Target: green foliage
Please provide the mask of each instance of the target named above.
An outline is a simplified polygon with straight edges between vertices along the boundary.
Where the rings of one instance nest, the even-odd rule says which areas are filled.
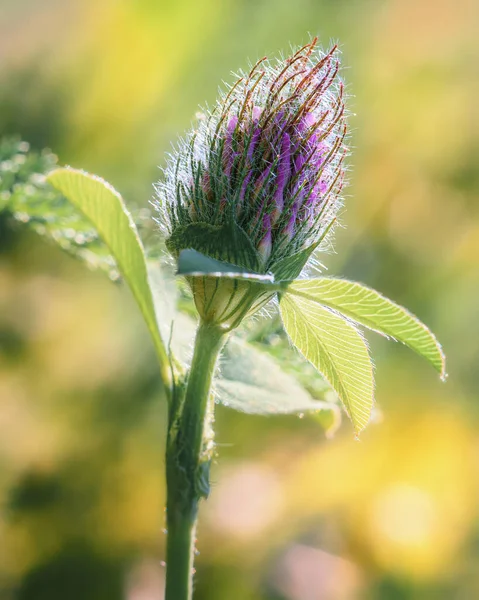
[[[286,329],[293,343],[300,351],[321,373],[331,385],[342,401],[358,432],[367,424],[372,406],[372,372],[369,386],[355,385],[351,380],[352,355],[348,345],[352,337],[359,352],[359,364],[366,364],[366,351],[360,335],[352,325],[352,321],[400,341],[425,358],[445,377],[445,360],[440,344],[426,326],[405,309],[386,298],[379,293],[358,283],[334,278],[321,278],[273,282],[273,276],[262,277],[233,265],[216,260],[193,250],[185,250],[180,253],[178,264],[178,274],[241,279],[258,278],[258,284],[265,290],[277,290],[282,295],[281,312]],[[292,257],[290,264],[284,264],[275,274],[279,279],[297,271],[311,255],[315,248],[310,248]],[[247,395],[245,386],[235,385],[241,403]],[[267,402],[262,402],[262,410],[267,410]],[[341,329],[347,332],[346,337],[342,336]],[[229,400],[230,405],[236,406],[235,401]],[[331,311],[337,311],[343,318]]]
[[[168,359],[158,325],[143,248],[134,223],[118,192],[102,179],[74,169],[58,169],[49,174],[48,181],[63,194],[90,220],[114,256],[121,274],[129,286],[140,308],[154,342],[160,362],[164,382],[168,382],[169,374]]]
[[[403,343],[428,360],[439,372],[445,378],[445,358],[440,345],[430,330],[413,315],[404,308],[391,301],[374,290],[356,282],[332,278],[318,278],[314,279],[293,281],[288,287],[288,292],[336,310],[353,321],[377,332],[393,338]]]
[[[375,291],[357,283],[333,278],[321,278],[280,282],[283,278],[296,276],[315,250],[313,246],[290,258],[288,264],[277,264],[274,275],[255,273],[255,252],[229,229],[193,224],[168,240],[169,247],[178,254],[178,275],[193,277],[253,280],[266,297],[276,290],[281,294],[280,311],[287,334],[296,347],[324,377],[343,403],[358,433],[367,424],[373,403],[373,373],[366,344],[352,321],[402,342],[429,360],[444,377],[444,356],[437,340],[423,324],[407,311]],[[112,269],[115,265],[130,287],[151,333],[160,361],[163,381],[167,387],[171,376],[168,354],[163,342],[177,323],[172,345],[184,363],[193,334],[193,321],[176,313],[173,286],[162,267],[154,269],[148,264],[136,227],[119,194],[108,184],[99,178],[73,169],[53,169],[57,159],[50,153],[37,154],[28,152],[28,146],[21,142],[9,140],[0,143],[0,208],[57,242],[64,248],[96,267]],[[334,428],[337,423],[337,410],[334,405],[316,400],[303,388],[294,375],[287,374],[279,363],[243,340],[233,339],[226,348],[216,389],[218,400],[239,411],[258,414],[317,412],[331,413],[330,425]],[[242,267],[222,259],[236,260],[231,253],[243,247]],[[203,254],[191,246],[201,247]]]
[[[354,326],[338,315],[308,299],[286,294],[281,299],[280,308],[284,326],[292,342],[298,349],[323,375],[337,393],[345,407],[358,434],[367,425],[373,404],[374,387],[373,370],[367,346],[362,336]]]
[[[221,368],[221,372],[215,387],[219,401],[225,405],[245,413],[265,415],[284,414],[299,414],[307,412],[332,412],[331,429],[335,429],[339,423],[339,414],[338,407],[333,403],[315,400],[298,382],[296,378],[284,371],[279,363],[257,348],[238,338],[232,338],[225,347]]]
[[[39,153],[30,151],[29,144],[16,138],[5,138],[0,141],[0,212],[4,211],[21,223],[26,224],[37,233],[59,244],[61,248],[86,262],[90,267],[105,270],[113,280],[118,277],[115,263],[107,248],[90,222],[66,198],[47,183],[45,175],[56,167],[57,157],[49,151]]]
[[[41,234],[46,235],[65,249],[88,262],[91,267],[108,269],[110,275],[116,263],[122,276],[131,288],[146,321],[163,365],[162,374],[167,382],[169,375],[169,365],[163,342],[173,325],[174,333],[172,347],[185,364],[195,329],[194,321],[176,311],[174,285],[165,266],[146,262],[143,248],[133,221],[119,194],[101,179],[73,169],[55,169],[56,157],[49,153],[37,154],[29,152],[28,145],[22,142],[2,141],[1,188],[2,208]],[[223,373],[217,388],[217,400],[234,409],[257,414],[317,412],[331,430],[336,428],[338,421],[336,405],[315,400],[303,389],[294,376],[284,373],[276,361],[244,341],[232,340],[222,361]],[[229,271],[234,278],[256,279],[267,282],[272,280],[272,276],[251,273],[190,250],[181,252],[178,269],[181,274],[191,274],[198,270],[211,276],[215,272],[227,277]],[[251,370],[252,363],[264,365],[262,372],[254,374]],[[69,228],[74,229],[77,235],[72,239]]]
[[[287,371],[292,362],[290,354],[272,357],[267,352],[268,344],[252,344],[234,331],[222,354],[219,373],[215,386],[216,401],[230,408],[244,413],[261,415],[314,413],[327,435],[332,435],[340,424],[340,414],[336,403],[316,399],[317,397],[324,398],[331,388],[322,382],[320,386],[311,386],[311,392],[306,390],[303,384],[298,381],[298,369]],[[172,332],[171,347],[175,356],[185,368],[189,361],[197,323],[190,317],[175,309],[174,292],[170,279],[164,274],[160,274],[155,270],[158,276],[155,287],[155,299],[159,304],[159,309],[166,318],[163,323],[165,329]],[[307,377],[309,382],[314,378],[310,372]]]

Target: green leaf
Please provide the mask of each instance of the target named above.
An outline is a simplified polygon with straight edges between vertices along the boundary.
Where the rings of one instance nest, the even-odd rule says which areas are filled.
[[[86,262],[88,266],[106,271],[113,280],[119,278],[115,262],[105,245],[94,228],[85,216],[63,196],[46,182],[46,174],[56,168],[57,156],[46,150],[39,153],[30,150],[29,144],[17,138],[2,138],[0,142],[0,212],[4,210],[20,223],[27,226],[38,234],[58,244],[62,249]]]
[[[306,298],[285,294],[280,300],[280,309],[285,329],[293,343],[306,359],[310,361],[327,380],[338,395],[353,423],[357,434],[367,425],[374,400],[374,382],[372,366],[367,346],[363,338],[354,326],[340,316]]]
[[[284,372],[276,361],[258,348],[238,338],[231,338],[226,345],[221,362],[220,374],[215,383],[215,388],[219,402],[229,407],[244,413],[262,415],[285,414],[300,414],[308,412],[323,412],[332,413],[331,418],[325,419],[324,423],[329,422],[328,428],[330,433],[338,427],[340,418],[338,408],[334,403],[316,400],[301,386],[295,377]]]
[[[391,337],[403,343],[428,360],[439,372],[444,380],[445,374],[445,357],[438,341],[429,329],[413,315],[404,308],[393,302],[374,290],[359,283],[333,278],[317,278],[317,279],[293,281],[287,288],[289,293],[295,294],[329,307],[338,311],[352,320],[373,330]]]
[[[295,376],[284,371],[280,363],[264,351],[256,344],[251,344],[233,332],[224,350],[220,362],[220,371],[215,379],[214,387],[217,401],[227,407],[248,414],[264,415],[312,413],[328,437],[332,436],[340,425],[341,415],[337,404],[328,400],[332,394],[331,389],[327,384],[316,382],[314,395],[322,400],[315,399],[302,385]],[[162,313],[170,314],[171,319],[166,327],[171,327],[171,348],[175,357],[186,370],[190,362],[197,324],[193,318],[175,309],[174,304],[175,290],[165,286],[164,275],[158,275],[163,293],[161,298],[155,294],[155,300],[159,300]],[[309,373],[308,384],[313,379]]]
[[[283,370],[283,364],[291,367],[292,359],[287,345],[288,357],[281,361],[269,355],[257,344],[251,344],[233,332],[222,355],[220,372],[215,380],[216,399],[221,404],[244,413],[263,415],[314,413],[314,418],[320,425],[328,437],[333,435],[339,426],[341,418],[337,404],[328,400],[332,394],[331,388],[314,373],[300,373],[311,391],[311,395],[298,380],[299,373],[289,374]],[[178,310],[176,304],[176,287],[171,275],[167,271],[165,266],[156,265],[150,272],[153,288],[159,287],[154,295],[159,310],[165,317],[162,321],[164,335],[171,335],[171,350],[179,363],[186,370],[190,361],[197,324],[194,319]]]
[[[253,280],[264,282],[273,282],[274,278],[269,274],[261,274],[243,269],[235,265],[212,258],[192,249],[186,249],[179,252],[177,274],[188,276],[196,276],[223,277],[236,279]]]
[[[164,382],[168,381],[170,372],[167,354],[159,331],[143,248],[134,223],[119,193],[102,179],[79,170],[65,168],[56,170],[48,175],[48,181],[88,218],[110,250],[123,277],[130,287],[143,315],[153,339],[160,362]]]

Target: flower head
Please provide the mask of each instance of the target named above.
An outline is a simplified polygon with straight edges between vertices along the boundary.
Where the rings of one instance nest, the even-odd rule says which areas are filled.
[[[334,46],[327,55],[316,49],[316,39],[285,60],[270,61],[262,58],[247,74],[243,73],[207,116],[200,120],[198,126],[171,159],[166,172],[166,180],[158,185],[159,206],[164,214],[169,234],[175,240],[175,231],[190,224],[202,223],[217,227],[233,224],[246,234],[257,254],[257,267],[264,271],[270,269],[281,259],[316,241],[334,219],[339,203],[344,176],[343,161],[346,151],[344,140],[346,131],[342,84],[338,77],[339,63]],[[221,258],[232,260],[237,257],[231,256]],[[241,262],[241,251],[236,260]]]
[[[326,54],[318,50],[315,39],[286,59],[258,61],[248,73],[240,73],[236,83],[221,97],[212,111],[205,115],[169,161],[164,181],[157,185],[158,205],[166,231],[168,248],[175,254],[185,248],[191,248],[220,260],[262,273],[284,271],[285,262],[303,252],[304,257],[287,276],[296,277],[309,256],[306,249],[313,248],[331,227],[339,206],[344,178],[343,161],[347,150],[344,144],[346,130],[343,86],[338,76],[339,64],[336,47]]]

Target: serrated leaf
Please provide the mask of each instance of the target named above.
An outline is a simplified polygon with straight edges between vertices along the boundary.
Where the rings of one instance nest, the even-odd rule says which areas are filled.
[[[367,346],[362,336],[352,324],[333,312],[306,298],[285,294],[280,300],[280,310],[285,329],[292,342],[305,358],[311,362],[330,384],[338,395],[351,419],[357,434],[367,425],[374,400],[374,382],[372,366]]]
[[[279,414],[298,414],[309,412],[325,411],[334,413],[329,421],[330,427],[338,427],[338,406],[330,402],[315,400],[299,383],[294,376],[284,372],[276,361],[259,349],[240,339],[231,338],[225,348],[221,362],[220,375],[216,381],[215,386],[219,402],[236,410],[250,414],[268,415]]]
[[[420,321],[403,307],[383,296],[378,292],[359,283],[346,280],[324,277],[308,280],[300,280],[292,282],[287,288],[289,293],[297,294],[340,312],[352,320],[373,330],[391,337],[403,343],[428,360],[439,372],[445,378],[445,359],[441,346],[430,330]]]
[[[196,276],[223,277],[235,279],[253,280],[263,282],[273,282],[274,278],[269,274],[261,274],[246,270],[238,266],[209,257],[193,249],[186,249],[179,252],[177,274],[188,276]]]
[[[124,279],[128,284],[139,306],[148,327],[158,354],[164,380],[169,376],[168,358],[158,326],[143,248],[134,223],[119,193],[111,186],[100,178],[81,171],[69,168],[55,170],[47,176],[49,183],[59,191],[88,218],[110,250]]]

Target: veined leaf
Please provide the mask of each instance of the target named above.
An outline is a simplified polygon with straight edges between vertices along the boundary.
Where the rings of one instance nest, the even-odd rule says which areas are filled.
[[[215,388],[219,402],[238,411],[250,414],[270,415],[279,414],[299,414],[309,412],[332,412],[327,433],[333,433],[340,421],[338,406],[333,403],[314,399],[299,383],[295,377],[283,371],[278,363],[264,352],[252,345],[238,338],[231,338],[226,345],[221,362],[220,374],[215,383]]]
[[[87,263],[92,268],[96,268],[106,271],[112,280],[119,278],[114,260],[93,226],[79,210],[61,194],[47,183],[46,174],[56,168],[57,156],[46,150],[40,153],[30,150],[29,144],[17,138],[0,138],[0,212],[5,211],[20,223],[24,224],[41,236],[53,241],[64,250]]]
[[[229,408],[249,414],[264,415],[314,413],[314,417],[324,430],[327,436],[332,436],[340,425],[341,417],[338,405],[323,399],[331,396],[331,388],[325,383],[314,397],[305,389],[295,376],[284,371],[280,363],[260,348],[233,334],[228,341],[221,357],[219,373],[215,379],[214,386],[217,402]],[[171,346],[175,356],[186,367],[190,361],[197,323],[192,318],[181,312],[174,312],[172,329]],[[162,312],[166,310],[164,298],[159,298]]]
[[[338,279],[327,277],[308,280],[298,280],[291,283],[287,288],[289,293],[294,294],[337,310],[352,320],[373,330],[391,337],[403,343],[428,360],[441,374],[441,378],[445,378],[445,359],[441,346],[433,334],[423,323],[401,306],[393,302],[374,290],[359,283]]]
[[[130,287],[144,317],[155,345],[160,362],[164,383],[169,380],[170,373],[167,354],[159,331],[143,248],[134,223],[119,193],[101,178],[70,168],[56,169],[48,175],[48,182],[59,191],[89,219],[111,252],[123,277]]]
[[[178,275],[198,276],[223,277],[237,279],[255,280],[263,282],[273,282],[274,278],[269,274],[261,274],[246,270],[238,266],[209,257],[193,249],[187,249],[180,251],[178,259]]]
[[[362,336],[353,325],[341,317],[313,301],[302,297],[285,294],[280,300],[280,310],[285,328],[292,342],[305,358],[311,362],[325,378],[337,393],[353,423],[357,434],[367,425],[374,400],[374,382],[372,366],[367,346]]]

